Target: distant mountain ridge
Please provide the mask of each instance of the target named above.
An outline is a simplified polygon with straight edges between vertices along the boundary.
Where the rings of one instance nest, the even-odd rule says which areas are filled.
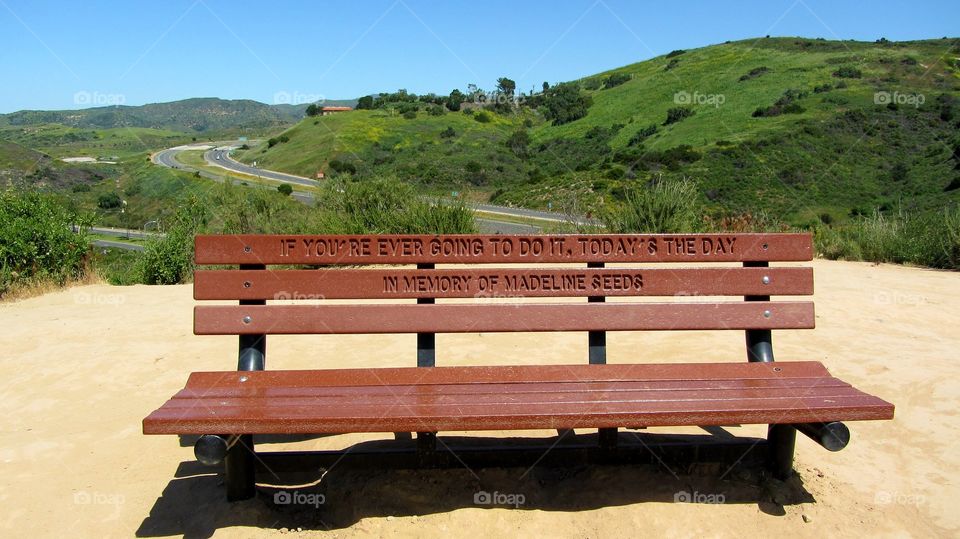
[[[196,133],[233,129],[257,129],[288,126],[303,118],[308,104],[284,104],[270,105],[252,100],[228,100],[216,98],[192,98],[184,100],[135,106],[118,105],[75,110],[60,110],[54,111],[26,110],[0,115],[0,126],[21,126],[45,124],[60,124],[72,127],[105,129],[121,127],[138,127]],[[333,106],[354,106],[356,100],[331,100],[322,104]]]

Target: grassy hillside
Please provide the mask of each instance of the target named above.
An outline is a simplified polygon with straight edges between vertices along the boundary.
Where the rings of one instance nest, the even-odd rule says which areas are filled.
[[[11,142],[40,151],[57,158],[86,156],[111,160],[135,154],[190,142],[196,138],[181,132],[143,128],[92,129],[71,127],[58,124],[40,124],[27,126],[0,126],[0,140]]]
[[[289,140],[268,149],[267,142],[237,155],[248,162],[257,161],[258,166],[312,177],[318,171],[332,172],[330,164],[339,162],[357,168],[358,174],[371,175],[394,172],[403,179],[436,188],[451,186],[486,186],[496,181],[522,181],[525,177],[524,166],[520,159],[504,151],[503,141],[522,124],[522,117],[490,115],[490,123],[480,123],[471,115],[451,111],[437,117],[421,111],[415,119],[407,119],[389,110],[359,110],[351,112],[307,119],[283,133]]]
[[[146,128],[196,133],[273,128],[290,125],[303,117],[307,105],[269,105],[251,100],[226,100],[215,98],[195,98],[180,101],[133,106],[110,106],[76,110],[50,111],[20,111],[0,116],[0,126],[31,126],[41,124],[59,124],[70,127],[88,129],[133,128]]]
[[[623,198],[624,191],[650,184],[651,178],[688,176],[697,181],[703,201],[726,213],[765,211],[798,224],[834,220],[896,206],[929,210],[957,202],[960,195],[960,141],[957,136],[960,119],[960,47],[955,40],[865,43],[783,38],[762,38],[673,53],[576,81],[582,94],[593,99],[585,118],[554,126],[537,110],[524,107],[482,123],[460,112],[431,116],[424,105],[412,119],[388,108],[305,119],[270,146],[266,143],[242,153],[241,158],[267,167],[305,175],[321,170],[335,174],[338,169],[366,178],[389,172],[433,190],[460,190],[505,203],[541,207],[576,206],[583,210]],[[518,130],[525,131],[531,141],[523,152],[507,146],[507,139]],[[679,109],[674,122],[666,122],[670,109]],[[449,127],[453,136],[440,136]]]

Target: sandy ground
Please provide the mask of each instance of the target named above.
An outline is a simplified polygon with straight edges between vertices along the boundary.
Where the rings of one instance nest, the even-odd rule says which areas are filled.
[[[136,287],[84,286],[0,306],[0,347],[6,351],[0,401],[3,425],[0,435],[0,533],[8,537],[154,537],[171,535],[260,537],[287,534],[340,537],[635,536],[956,536],[960,530],[958,472],[960,468],[960,383],[957,351],[960,346],[960,274],[892,266],[816,261],[818,329],[775,334],[777,359],[820,359],[838,376],[897,405],[895,421],[850,423],[853,439],[845,451],[830,453],[801,436],[797,444],[797,477],[787,486],[758,481],[748,470],[726,475],[681,472],[662,465],[521,470],[331,471],[321,482],[325,497],[323,506],[279,507],[269,495],[232,505],[225,502],[219,475],[194,463],[191,448],[171,436],[142,436],[140,420],[180,388],[191,370],[229,370],[235,366],[236,338],[192,336],[191,286]],[[268,368],[414,365],[413,336],[379,337],[270,337]],[[585,361],[585,335],[442,335],[438,340],[439,364],[528,363]],[[610,361],[743,361],[742,332],[621,334],[609,337]],[[478,491],[523,496],[520,507],[474,504]],[[322,437],[300,444],[324,449],[350,442]],[[674,503],[679,492],[696,493],[701,503]]]

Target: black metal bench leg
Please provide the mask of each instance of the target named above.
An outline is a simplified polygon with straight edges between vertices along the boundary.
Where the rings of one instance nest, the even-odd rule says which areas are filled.
[[[253,435],[241,435],[239,439],[229,450],[224,460],[225,474],[228,501],[238,501],[253,498],[256,493],[255,464],[255,458],[253,442]]]
[[[793,473],[793,463],[796,434],[796,430],[793,426],[784,424],[769,425],[768,432],[769,453],[770,468],[775,478],[782,481],[788,479]]]

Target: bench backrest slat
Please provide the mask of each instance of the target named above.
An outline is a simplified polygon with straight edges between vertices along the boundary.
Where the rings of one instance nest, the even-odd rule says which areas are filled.
[[[446,264],[451,263],[482,264],[518,263],[719,262],[774,261],[807,261],[812,259],[813,252],[809,234],[660,234],[646,235],[622,234],[618,235],[555,235],[517,236],[495,235],[372,235],[350,236],[310,235],[268,235],[196,236],[195,260],[199,264],[303,264],[318,265],[341,264]]]
[[[208,270],[195,272],[194,297],[199,300],[258,299],[269,300],[331,299],[568,297],[611,296],[700,296],[809,295],[813,293],[813,270],[805,267],[757,268],[611,268],[601,269],[549,268],[443,269],[429,270],[407,269],[332,269],[268,271],[230,270]]]
[[[585,331],[760,329],[814,328],[814,308],[811,302],[633,303],[616,302],[588,304],[448,304],[426,305],[401,304],[339,305],[195,306],[195,333],[212,335],[249,334],[362,334],[435,332],[442,333]]]

